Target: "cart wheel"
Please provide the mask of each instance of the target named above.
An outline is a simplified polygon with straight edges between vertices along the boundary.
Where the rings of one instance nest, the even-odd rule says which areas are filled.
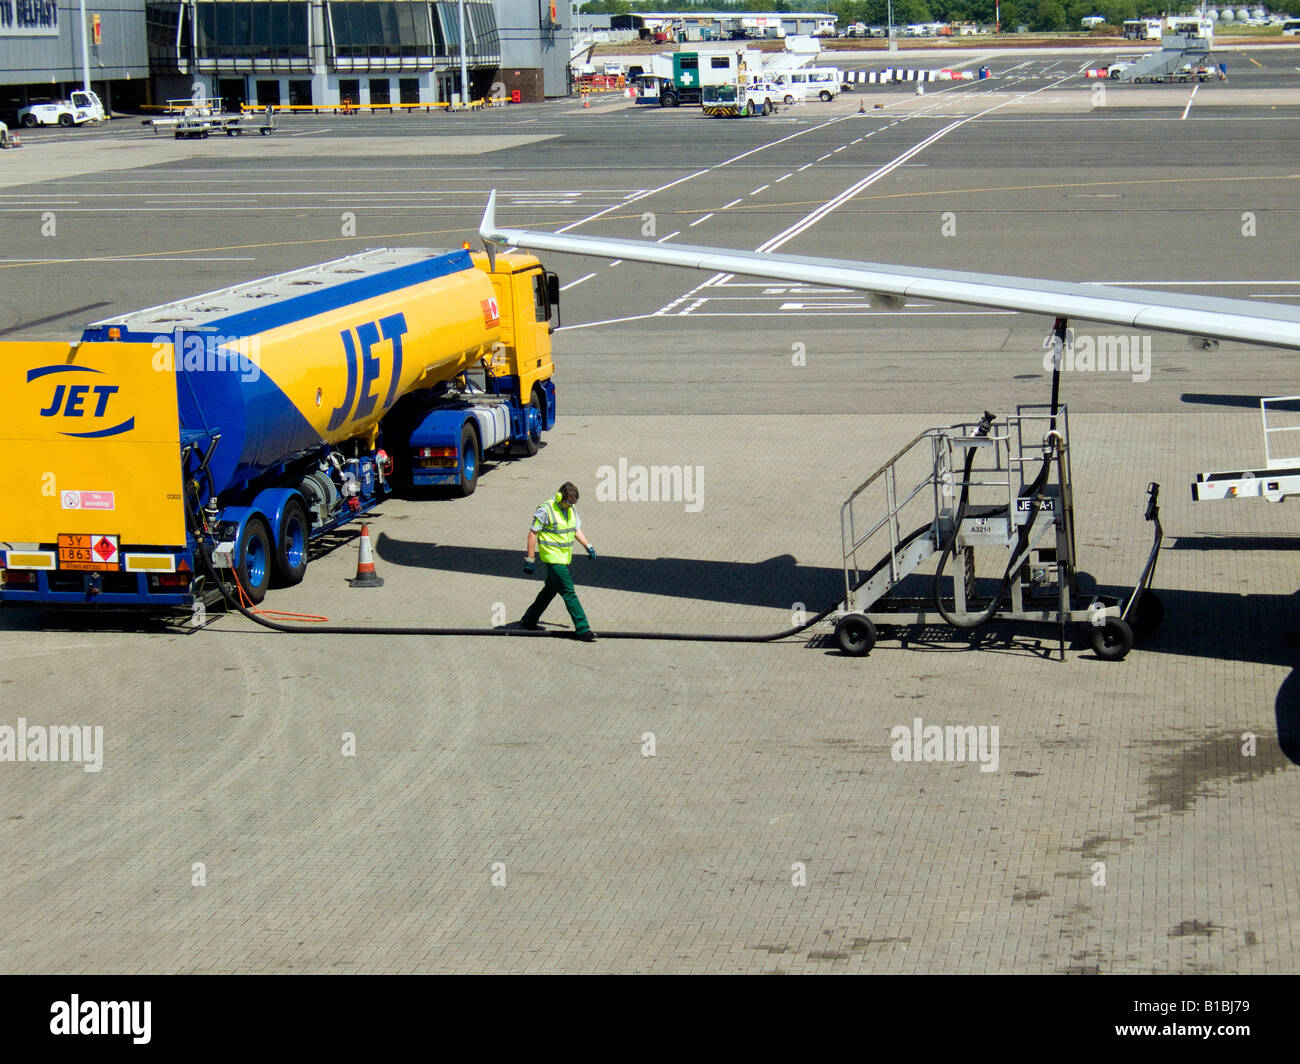
[[[1133,610],[1131,624],[1135,637],[1145,636],[1155,632],[1160,626],[1163,620],[1164,612],[1163,603],[1153,591],[1146,589],[1140,595]]]
[[[876,641],[876,628],[869,618],[861,614],[850,614],[840,619],[836,626],[835,635],[837,643],[842,652],[851,656],[863,656],[870,652]]]
[[[1100,659],[1115,661],[1122,660],[1132,648],[1134,641],[1133,630],[1122,617],[1105,617],[1103,626],[1093,627],[1091,637],[1092,648]]]

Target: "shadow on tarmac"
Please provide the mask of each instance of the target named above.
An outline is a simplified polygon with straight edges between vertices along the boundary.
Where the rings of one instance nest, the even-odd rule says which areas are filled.
[[[632,558],[601,555],[593,562],[576,550],[573,568],[577,586],[690,599],[791,610],[796,602],[802,602],[810,615],[843,599],[843,574],[839,568],[800,565],[792,555],[775,556],[757,564],[680,558]],[[381,532],[374,549],[380,561],[398,565],[485,576],[522,575],[522,550],[460,546],[400,540]]]
[[[601,555],[594,563],[579,554],[573,561],[577,586],[686,599],[789,610],[801,601],[808,617],[843,599],[842,572],[837,568],[801,565],[789,554],[754,563],[673,558],[635,558]],[[1155,652],[1275,666],[1292,666],[1300,655],[1300,592],[1271,595],[1172,590],[1160,588],[1155,587],[1166,609],[1161,629],[1138,642],[1137,652]],[[484,576],[523,575],[519,550],[406,542],[381,533],[374,549],[384,563]],[[1124,598],[1132,588],[1097,584],[1096,593]],[[978,647],[982,642],[954,632],[953,647]],[[1094,590],[1088,574],[1080,574],[1085,591]],[[1024,631],[1026,626],[1010,624],[1007,628]]]

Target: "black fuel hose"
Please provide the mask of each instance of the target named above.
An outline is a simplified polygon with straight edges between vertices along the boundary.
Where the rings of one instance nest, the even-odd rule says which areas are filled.
[[[977,614],[959,618],[946,607],[942,597],[941,582],[949,560],[954,552],[961,524],[966,515],[971,474],[976,448],[969,447],[964,467],[963,486],[951,534],[941,556],[934,580],[933,601],[938,612],[949,625],[963,629],[973,629],[988,623],[1000,609],[1010,585],[1014,571],[1023,560],[1023,554],[1032,521],[1028,521],[1018,529],[1016,548],[1012,552],[996,593],[986,608]],[[1048,450],[1033,482],[1020,493],[1020,498],[1032,498],[1039,493],[1050,469],[1052,451]],[[974,434],[978,437],[987,436],[995,419],[987,410]],[[1006,513],[1009,519],[1011,514],[1001,507],[993,507],[981,516]]]
[[[476,628],[421,626],[398,626],[392,627],[321,624],[297,625],[273,621],[246,607],[228,588],[216,570],[200,539],[197,554],[214,585],[227,604],[258,625],[280,633],[295,634],[375,635],[556,637],[573,638],[573,633],[566,630],[531,630],[512,628]],[[626,639],[672,641],[752,643],[774,642],[797,635],[819,623],[840,608],[838,603],[819,613],[805,623],[781,631],[759,635],[618,631],[601,631],[600,639]]]

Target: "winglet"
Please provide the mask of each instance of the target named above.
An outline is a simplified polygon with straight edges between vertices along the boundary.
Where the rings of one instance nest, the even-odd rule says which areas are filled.
[[[495,217],[495,206],[496,190],[492,188],[480,226],[479,235],[483,241],[485,250],[488,256],[490,270],[495,271],[495,262],[496,242],[493,238],[493,232],[496,228]]]
[[[496,228],[495,215],[496,190],[492,189],[480,224],[479,235],[486,243],[498,243],[493,237]]]

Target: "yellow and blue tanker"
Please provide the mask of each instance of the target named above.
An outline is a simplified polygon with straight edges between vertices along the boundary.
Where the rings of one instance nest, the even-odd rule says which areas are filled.
[[[470,251],[383,248],[93,323],[78,341],[0,343],[0,571],[0,602],[36,604],[187,605],[215,594],[214,582],[237,580],[249,600],[259,602],[273,581],[288,586],[304,578],[311,540],[371,510],[398,480],[416,487],[442,485],[469,495],[477,485],[484,452],[533,454],[556,416],[550,337],[558,312],[558,279],[526,254],[471,255]]]

